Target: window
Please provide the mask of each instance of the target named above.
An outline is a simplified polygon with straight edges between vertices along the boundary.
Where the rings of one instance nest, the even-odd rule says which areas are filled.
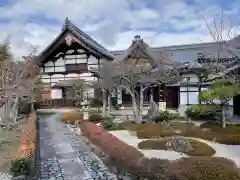
[[[69,72],[83,73],[88,71],[87,63],[83,63],[79,64],[67,64],[66,67],[66,71]]]
[[[55,67],[55,72],[65,72],[66,68],[65,70],[65,66],[58,66],[60,67]]]
[[[75,64],[76,62],[76,60],[74,59],[68,59],[67,61],[66,59],[66,64]]]
[[[185,92],[180,92],[180,104],[186,105],[187,103],[188,105],[188,100],[189,100],[189,105],[190,104],[198,104],[198,97],[199,93],[197,92],[187,92],[189,93]],[[187,98],[188,95],[189,97],[189,99]]]
[[[52,89],[51,91],[51,95],[52,99],[61,99],[62,97],[62,90],[60,89]]]
[[[45,67],[45,72],[54,72],[54,67]]]
[[[76,59],[76,63],[87,63],[87,59]]]

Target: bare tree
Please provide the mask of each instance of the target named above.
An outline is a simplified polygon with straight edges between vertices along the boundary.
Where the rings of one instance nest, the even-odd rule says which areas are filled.
[[[239,63],[240,56],[239,45],[240,38],[239,34],[240,32],[240,28],[239,23],[236,18],[231,17],[227,18],[224,15],[223,9],[219,16],[212,17],[211,23],[205,18],[205,23],[210,36],[213,40],[215,44],[215,51],[212,52],[207,50],[202,49],[200,53],[202,54],[201,57],[198,57],[198,60],[201,65],[201,69],[207,73],[210,80],[218,78],[230,79],[235,82],[239,82],[239,74],[238,70],[240,66]],[[198,75],[203,74],[200,70]]]
[[[80,106],[83,101],[87,99],[86,93],[87,89],[87,85],[85,81],[82,79],[77,79],[73,81],[73,93],[74,97],[75,105]]]
[[[38,62],[31,53],[29,56],[24,57],[22,61],[15,61],[13,60],[7,44],[5,44],[0,47],[0,54],[1,60],[0,69],[1,77],[0,75],[1,86],[0,91],[1,99],[2,108],[3,106],[2,121],[5,123],[11,124],[15,124],[18,114],[19,105],[21,100],[25,100],[33,102],[34,94],[35,89],[36,91],[36,86],[37,74],[39,69],[37,64]]]
[[[109,89],[120,89],[124,90],[131,96],[132,102],[132,106],[134,117],[138,123],[142,121],[141,112],[142,108],[139,108],[139,95],[137,91],[136,92],[136,87],[140,85],[142,86],[140,93],[142,97],[142,95],[144,90],[154,85],[167,84],[177,80],[180,79],[180,74],[179,69],[177,64],[169,62],[164,63],[160,60],[158,64],[147,66],[144,64],[137,65],[135,64],[131,65],[127,63],[123,62],[112,62],[107,64],[98,70],[99,78],[100,76],[99,84],[101,84],[102,88]]]

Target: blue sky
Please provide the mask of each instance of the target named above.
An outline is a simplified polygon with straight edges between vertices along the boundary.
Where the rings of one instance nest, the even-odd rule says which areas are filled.
[[[33,46],[38,46],[39,52],[51,42],[57,35],[60,31],[65,17],[67,17],[81,29],[93,37],[108,49],[123,49],[128,47],[136,34],[140,34],[149,45],[154,46],[163,46],[196,43],[213,41],[213,39],[209,34],[209,30],[206,26],[205,21],[209,23],[214,30],[213,19],[216,19],[219,28],[222,11],[224,12],[224,23],[225,31],[230,28],[229,17],[233,22],[231,26],[234,28],[239,24],[240,4],[239,0],[100,0],[7,0],[0,0],[0,26],[1,40],[9,39],[13,53],[17,56],[27,55]]]

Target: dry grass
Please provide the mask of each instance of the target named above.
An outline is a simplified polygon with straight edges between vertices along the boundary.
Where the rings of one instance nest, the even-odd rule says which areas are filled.
[[[11,167],[10,161],[15,158],[18,154],[18,147],[19,149],[21,130],[25,129],[24,128],[25,122],[21,122],[17,128],[12,130],[13,131],[4,130],[0,130],[0,137],[1,137],[7,141],[7,142],[0,144],[0,172],[8,172],[10,167]]]
[[[188,140],[193,148],[194,149],[186,153],[186,151],[185,154],[191,156],[211,156],[215,154],[216,152],[213,148],[206,144],[202,142],[200,142],[196,140]],[[143,141],[138,144],[138,146],[140,149],[155,150],[167,150],[166,145],[166,140],[164,139],[160,139],[162,140],[149,140]],[[184,152],[180,152],[183,153],[185,153]]]

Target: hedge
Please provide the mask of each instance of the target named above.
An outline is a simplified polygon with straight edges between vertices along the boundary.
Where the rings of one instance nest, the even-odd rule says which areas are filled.
[[[156,158],[151,159],[145,158],[143,154],[133,147],[128,145],[117,138],[113,135],[109,133],[102,128],[91,122],[86,121],[80,124],[83,135],[87,137],[92,143],[98,147],[114,162],[116,166],[120,166],[120,168],[124,168],[128,173],[130,173],[133,179],[144,180],[142,179],[153,180],[165,179],[194,180],[235,180],[239,180],[240,177],[236,168],[235,164],[231,161],[223,158],[213,157],[196,157],[182,158],[179,160],[173,161],[171,162],[167,160],[155,159]]]
[[[209,122],[208,122],[201,124],[200,128],[190,123],[184,123],[172,124],[170,123],[166,125],[162,124],[145,124],[133,125],[136,132],[138,138],[143,139],[155,139],[160,137],[173,136],[178,135],[186,137],[194,137],[201,138],[206,140],[213,141],[213,140],[219,143],[229,145],[240,145],[240,126],[238,125],[229,125],[228,124],[226,128],[219,127],[221,126],[216,124],[215,125]]]
[[[22,174],[23,173],[25,174],[34,173],[35,169],[35,162],[36,134],[36,112],[32,112],[27,120],[26,125],[25,123],[25,128],[20,136],[20,142],[17,154],[17,159],[11,161],[12,166],[10,169],[10,170],[13,174],[14,175]]]
[[[168,168],[169,172],[169,179],[190,180],[239,180],[240,178],[239,172],[237,168],[235,163],[234,163],[230,160],[224,158],[218,157],[191,157],[189,158],[182,158],[173,162],[169,164]]]
[[[189,156],[211,156],[215,154],[216,152],[212,147],[202,142],[195,140],[188,139],[188,140],[191,145],[193,149],[191,151],[187,152],[182,152]],[[140,149],[151,150],[167,150],[166,144],[166,140],[164,139],[160,140],[160,139],[158,140],[146,140],[139,143],[138,146]]]
[[[80,126],[83,133],[91,142],[99,147],[114,161],[126,167],[132,167],[136,165],[144,156],[144,155],[135,148],[131,146],[128,145],[113,135],[109,133],[102,128],[91,122],[82,122]]]
[[[23,132],[20,137],[20,144],[18,150],[18,156],[20,157],[32,159],[34,158],[36,138],[36,113],[34,112],[32,113],[31,113],[29,117],[25,126],[25,128]]]
[[[61,121],[71,121],[82,120],[83,118],[83,113],[80,111],[73,111],[69,112],[66,112],[61,115],[60,118]]]

